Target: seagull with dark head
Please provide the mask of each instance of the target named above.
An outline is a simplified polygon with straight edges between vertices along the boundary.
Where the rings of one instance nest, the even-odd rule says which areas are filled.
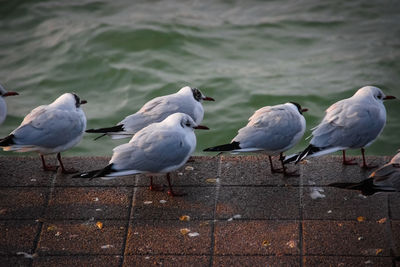
[[[97,138],[99,138],[105,135],[109,135],[112,139],[118,139],[130,137],[143,128],[153,123],[162,121],[170,115],[178,112],[188,114],[193,119],[196,124],[200,124],[202,122],[204,114],[204,110],[202,105],[202,101],[214,101],[214,99],[206,96],[198,89],[185,86],[176,93],[155,98],[146,103],[140,110],[133,114],[128,116],[115,126],[103,128],[86,130],[89,133],[99,133],[103,134]]]
[[[287,172],[283,162],[283,153],[296,145],[304,135],[306,124],[303,114],[308,109],[302,108],[298,103],[292,102],[283,104],[264,107],[258,110],[250,117],[247,125],[239,130],[237,136],[232,139],[231,143],[208,148],[203,151],[210,152],[216,151],[221,152],[263,152],[268,155],[270,163],[271,172],[283,172],[284,176],[297,175],[297,174]],[[271,156],[280,154],[280,160],[282,165],[282,169],[275,169],[272,163]]]
[[[377,138],[383,130],[386,123],[386,110],[382,102],[396,97],[385,95],[379,88],[371,86],[366,86],[359,89],[352,97],[336,102],[327,109],[325,116],[320,124],[312,129],[312,138],[309,145],[305,150],[298,154],[285,159],[285,163],[292,161],[298,162],[309,157],[324,155],[341,150],[343,151],[343,165],[355,165],[354,160],[347,160],[345,156],[345,150],[350,149],[361,149],[363,163],[362,168],[369,168],[376,167],[367,165],[364,153],[364,148],[372,144]]]
[[[108,165],[101,169],[82,173],[73,177],[76,178],[93,178],[102,177],[111,179],[116,177],[143,173],[149,175],[151,180],[150,189],[153,189],[152,176],[158,174],[166,174],[169,187],[169,194],[173,196],[180,196],[173,191],[169,173],[183,166],[194,151],[196,146],[196,137],[194,133],[194,129],[208,129],[207,127],[199,125],[188,115],[183,113],[174,113],[161,122],[151,124],[137,132],[132,138],[129,143],[118,146],[113,149],[113,155]]]
[[[46,165],[44,155],[57,153],[57,158],[60,164],[61,169],[63,173],[70,173],[74,170],[66,170],[62,162],[60,152],[67,150],[80,142],[83,136],[86,125],[86,117],[81,107],[87,101],[81,100],[75,93],[65,93],[50,104],[40,106],[34,109],[25,117],[20,126],[13,131],[6,137],[0,140],[0,146],[5,151],[9,151],[26,152],[35,151],[39,153],[42,161],[43,170],[50,170],[55,171],[58,167]]]

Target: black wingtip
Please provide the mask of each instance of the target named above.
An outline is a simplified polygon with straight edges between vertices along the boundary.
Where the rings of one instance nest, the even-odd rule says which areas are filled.
[[[123,131],[123,124],[122,124],[114,126],[105,128],[91,129],[86,130],[87,133],[103,133],[118,132]]]
[[[9,145],[13,145],[16,143],[13,141],[14,135],[12,134],[2,139],[0,139],[0,146],[2,147],[11,146]]]
[[[89,178],[90,180],[94,178],[103,177],[113,172],[112,168],[113,164],[112,163],[108,165],[105,168],[82,173],[72,176],[72,178]]]
[[[284,164],[290,163],[296,161],[300,154],[300,152],[292,155],[286,156],[285,157],[283,161],[283,165]]]
[[[219,152],[230,151],[238,149],[241,149],[240,144],[240,143],[235,141],[229,144],[226,144],[218,146],[207,148],[202,151],[209,152]]]

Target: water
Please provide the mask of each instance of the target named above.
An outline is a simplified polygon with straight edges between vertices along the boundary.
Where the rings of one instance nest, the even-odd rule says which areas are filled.
[[[248,117],[257,109],[263,106],[295,101],[310,109],[305,115],[308,129],[316,125],[322,118],[327,107],[338,100],[350,96],[360,87],[371,84],[381,87],[385,93],[400,96],[400,5],[398,1],[221,1],[1,1],[0,9],[0,80],[6,88],[20,92],[20,96],[7,98],[9,116],[0,128],[0,136],[5,136],[19,125],[25,115],[36,106],[49,103],[65,92],[75,92],[89,103],[84,106],[90,128],[112,126],[126,116],[137,111],[145,102],[157,96],[173,93],[186,84],[198,88],[218,101],[205,103],[205,118],[202,124],[209,126],[211,131],[198,131],[197,155],[203,148],[231,141],[238,129],[246,124]],[[377,141],[366,151],[369,155],[393,154],[400,145],[400,101],[387,101],[388,119],[386,128]],[[71,155],[110,155],[113,147],[126,141],[117,141],[104,138],[93,142],[93,135],[87,134],[79,145],[64,154]],[[293,151],[306,147],[306,141],[302,141]],[[2,151],[0,155],[11,155]]]

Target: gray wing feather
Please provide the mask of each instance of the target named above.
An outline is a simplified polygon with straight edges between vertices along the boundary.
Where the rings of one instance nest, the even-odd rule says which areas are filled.
[[[243,148],[251,148],[249,147],[261,148],[267,151],[273,151],[282,149],[288,146],[291,142],[294,136],[300,132],[302,128],[301,123],[298,118],[298,115],[293,112],[280,108],[265,107],[255,112],[255,114],[248,120],[250,120],[246,127],[239,130],[237,136],[232,140],[240,142],[240,146]]]
[[[190,145],[185,142],[184,136],[181,132],[172,133],[169,131],[153,131],[152,127],[145,129],[149,131],[142,131],[135,135],[131,142],[120,146],[114,149],[114,154],[110,162],[115,164],[115,168],[118,170],[135,170],[153,172],[159,172],[168,167],[181,164],[189,155],[191,151]]]
[[[41,106],[31,111],[31,113],[26,116],[20,126],[11,133],[14,134],[14,142],[18,145],[32,145],[51,148],[66,144],[83,133],[84,129],[84,124],[81,120],[77,119],[78,113],[76,112],[70,112],[63,110],[49,110],[47,106]]]
[[[321,123],[313,129],[313,137],[310,143],[319,147],[343,147],[358,148],[364,146],[376,138],[382,130],[385,124],[385,120],[376,119],[380,117],[380,111],[378,107],[374,106],[370,106],[366,107],[359,104],[355,104],[345,109],[341,104],[345,101],[340,101],[329,108],[325,117]]]
[[[161,122],[170,115],[179,112],[185,113],[194,118],[194,114],[193,107],[188,103],[182,97],[175,95],[170,95],[168,96],[158,97],[146,103],[138,112],[127,117],[118,124],[124,124],[124,129],[129,132],[135,133],[152,123]]]

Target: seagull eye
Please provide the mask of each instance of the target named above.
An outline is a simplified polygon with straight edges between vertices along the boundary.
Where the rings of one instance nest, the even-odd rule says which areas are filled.
[[[187,121],[185,125],[188,127],[190,127],[192,125],[188,122]]]
[[[380,94],[376,97],[378,97],[378,99],[382,99],[382,95]]]

